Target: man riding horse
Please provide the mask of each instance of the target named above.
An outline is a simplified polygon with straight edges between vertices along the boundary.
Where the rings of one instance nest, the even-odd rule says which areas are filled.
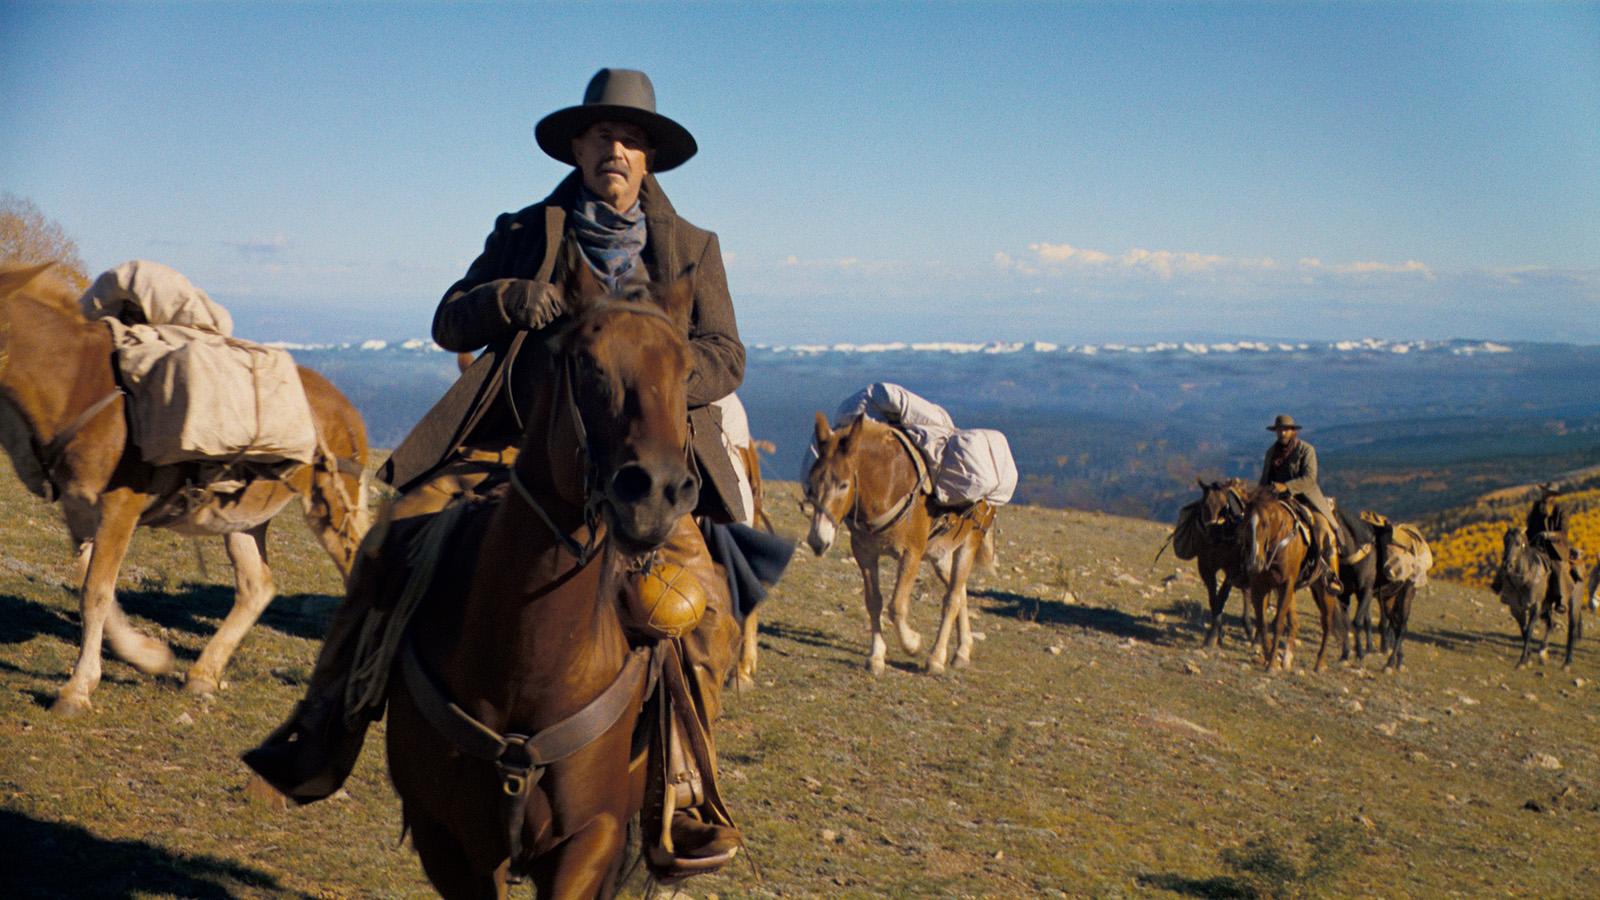
[[[1266,452],[1259,485],[1273,487],[1300,503],[1308,513],[1315,546],[1327,575],[1327,588],[1335,596],[1343,591],[1338,575],[1338,544],[1331,503],[1321,491],[1317,481],[1318,471],[1316,455],[1313,446],[1299,437],[1300,427],[1289,414],[1280,414],[1267,430],[1275,432],[1278,438]]]
[[[1554,482],[1546,482],[1539,485],[1540,494],[1527,514],[1525,530],[1529,544],[1558,564],[1567,565],[1574,584],[1582,584],[1583,578],[1578,561],[1579,557],[1568,536],[1568,513],[1557,499],[1561,493],[1558,485]],[[1563,597],[1557,604],[1556,612],[1565,612]]]
[[[378,476],[403,493],[391,506],[391,522],[433,513],[505,471],[517,454],[527,396],[552,390],[541,367],[517,365],[520,346],[565,321],[560,259],[587,266],[613,294],[642,293],[645,285],[693,276],[693,303],[686,338],[694,361],[687,385],[694,457],[702,479],[695,515],[685,516],[658,555],[707,581],[716,576],[700,521],[732,523],[745,517],[737,477],[723,444],[721,420],[713,404],[740,386],[745,362],[716,235],[679,218],[653,175],[685,163],[698,149],[687,129],[655,111],[654,87],[643,72],[603,68],[589,83],[583,104],[556,111],[537,123],[536,138],[541,150],[575,169],[545,200],[498,218],[481,255],[445,294],[434,316],[433,337],[442,348],[459,353],[484,351],[395,451]],[[298,802],[309,802],[335,791],[354,761],[361,735],[341,726],[343,689],[366,610],[353,593],[332,621],[304,700],[284,725],[244,759],[270,783]],[[675,854],[685,861],[724,859],[741,843],[737,831],[702,813],[704,765],[680,756],[665,775],[665,784],[680,786],[670,829]],[[687,643],[691,657],[735,649],[738,626],[721,590],[706,590],[710,603]],[[716,718],[722,685],[708,676],[727,667],[691,658],[704,705],[702,721]]]

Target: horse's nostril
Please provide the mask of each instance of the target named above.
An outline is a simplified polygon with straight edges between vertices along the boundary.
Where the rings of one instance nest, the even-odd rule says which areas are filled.
[[[612,494],[619,502],[636,503],[648,496],[652,488],[653,480],[649,472],[642,466],[634,464],[622,467],[614,475],[612,481]]]

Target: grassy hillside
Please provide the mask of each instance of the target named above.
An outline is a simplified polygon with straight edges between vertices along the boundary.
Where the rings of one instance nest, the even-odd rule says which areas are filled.
[[[1158,552],[1165,524],[1068,511],[1011,506],[1000,515],[999,570],[976,579],[972,603],[979,641],[971,669],[931,678],[895,648],[882,678],[867,676],[859,580],[842,547],[821,559],[799,556],[764,612],[758,689],[731,699],[719,729],[724,795],[750,838],[752,861],[684,886],[688,898],[854,897],[1577,897],[1591,894],[1600,868],[1600,749],[1600,658],[1586,641],[1569,673],[1548,664],[1517,673],[1510,618],[1485,590],[1437,582],[1418,601],[1406,670],[1381,675],[1380,662],[1264,675],[1239,637],[1237,599],[1229,605],[1228,648],[1200,649],[1202,588],[1186,565]],[[218,694],[195,698],[113,661],[87,718],[59,722],[45,708],[70,671],[78,631],[74,601],[63,585],[66,546],[53,512],[6,476],[0,482],[0,895],[13,898],[424,898],[432,895],[401,832],[397,803],[385,779],[379,725],[345,794],[301,810],[248,798],[237,754],[267,732],[297,699],[338,582],[294,515],[281,520],[271,540],[282,596],[246,640]],[[189,662],[224,613],[232,592],[221,546],[142,532],[123,576],[123,600],[136,623],[169,639]],[[777,484],[771,506],[785,530],[801,530],[793,484]],[[1302,596],[1301,664],[1309,663],[1318,635],[1310,602]],[[921,596],[912,619],[931,638],[935,603]]]

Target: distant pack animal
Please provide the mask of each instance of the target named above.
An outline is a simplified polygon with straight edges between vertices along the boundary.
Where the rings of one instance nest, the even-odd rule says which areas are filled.
[[[1254,621],[1248,611],[1248,598],[1244,592],[1243,552],[1238,537],[1238,526],[1242,518],[1248,486],[1241,478],[1209,481],[1196,479],[1202,493],[1200,499],[1184,506],[1180,511],[1170,542],[1177,557],[1184,560],[1195,559],[1198,575],[1207,590],[1210,613],[1204,646],[1223,646],[1222,615],[1230,590],[1239,585],[1246,607],[1241,617],[1247,642],[1255,638]],[[1217,577],[1219,571],[1223,577],[1219,586]]]
[[[1367,511],[1360,514],[1360,520],[1372,529],[1376,564],[1373,595],[1379,605],[1382,630],[1382,646],[1390,653],[1385,665],[1385,671],[1400,669],[1404,663],[1404,646],[1412,608],[1418,589],[1425,585],[1433,560],[1431,550],[1420,531],[1413,525],[1391,522],[1382,515]]]
[[[927,671],[938,674],[946,669],[952,631],[956,637],[954,664],[958,669],[970,665],[973,640],[968,609],[967,583],[974,565],[992,567],[994,558],[992,531],[996,509],[985,500],[962,508],[942,508],[935,499],[919,452],[891,426],[859,414],[836,431],[820,411],[815,424],[816,461],[811,465],[804,484],[805,498],[813,509],[807,543],[819,557],[833,544],[841,524],[850,531],[852,553],[860,569],[871,632],[868,668],[875,675],[885,669],[887,648],[881,628],[885,605],[880,580],[880,562],[885,556],[895,561],[896,575],[887,613],[907,654],[918,654],[922,636],[909,626],[909,603],[920,561],[928,559],[944,591],[940,629],[924,664]]]
[[[1343,506],[1336,503],[1333,521],[1337,536],[1339,574],[1342,590],[1337,598],[1343,614],[1352,626],[1354,650],[1357,661],[1364,658],[1372,649],[1371,608],[1378,580],[1377,537],[1371,524]]]
[[[1320,613],[1323,634],[1313,670],[1321,670],[1331,634],[1338,633],[1343,653],[1348,653],[1349,629],[1342,610],[1328,591],[1326,573],[1318,573],[1309,530],[1301,526],[1287,501],[1269,486],[1255,488],[1247,499],[1239,531],[1244,550],[1249,594],[1261,643],[1261,660],[1268,671],[1274,668],[1281,654],[1283,669],[1292,670],[1297,624],[1294,596],[1298,585],[1309,586]],[[1266,628],[1265,609],[1269,595],[1277,602],[1272,629]]]
[[[694,287],[687,279],[661,287],[654,303],[607,297],[582,262],[571,265],[565,289],[570,322],[547,340],[523,344],[521,365],[544,365],[543,389],[526,400],[527,429],[506,486],[485,501],[448,508],[420,527],[414,518],[393,523],[352,577],[351,593],[381,610],[416,605],[387,685],[389,771],[417,852],[429,880],[446,900],[505,897],[508,877],[526,876],[538,897],[611,897],[631,824],[645,803],[648,773],[664,771],[671,716],[682,722],[685,748],[697,759],[710,752],[708,735],[687,701],[693,691],[709,721],[720,713],[720,687],[733,669],[738,626],[710,605],[696,628],[675,638],[644,632],[626,610],[628,586],[695,505],[700,485],[691,468],[686,386],[692,360],[684,335]],[[701,641],[706,671],[689,664],[680,647]],[[665,820],[646,814],[641,832],[651,848]],[[707,591],[726,590],[723,571],[695,575]],[[409,566],[423,557],[436,559],[433,578],[418,577]],[[663,737],[635,745],[635,734]]]
[[[1584,603],[1579,603],[1567,566],[1553,561],[1544,553],[1531,547],[1522,528],[1512,527],[1504,535],[1502,560],[1490,586],[1517,622],[1523,641],[1522,653],[1515,667],[1521,669],[1529,664],[1536,621],[1544,624],[1539,656],[1541,660],[1547,657],[1550,634],[1555,625],[1556,609],[1565,605],[1568,618],[1568,640],[1563,668],[1571,666],[1574,645],[1581,636]]]
[[[238,581],[234,606],[187,674],[187,687],[200,692],[214,690],[233,651],[272,599],[275,591],[266,558],[266,530],[271,519],[296,496],[301,500],[308,525],[332,557],[342,577],[348,575],[367,521],[364,474],[368,452],[366,431],[359,413],[325,378],[306,368],[298,368],[315,424],[317,447],[313,462],[263,477],[233,472],[227,484],[208,479],[208,470],[195,463],[148,465],[130,438],[127,411],[112,363],[112,335],[105,324],[85,321],[73,294],[46,272],[48,265],[0,269],[0,436],[21,480],[35,495],[59,501],[78,557],[82,635],[79,657],[53,708],[66,715],[85,711],[102,674],[102,643],[143,672],[168,673],[175,667],[174,657],[167,645],[134,629],[116,602],[113,589],[136,526],[165,528],[187,535],[222,535]]]

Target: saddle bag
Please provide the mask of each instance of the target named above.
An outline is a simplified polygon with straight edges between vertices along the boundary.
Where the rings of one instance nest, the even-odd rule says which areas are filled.
[[[1198,557],[1203,535],[1203,527],[1199,519],[1199,502],[1195,501],[1184,506],[1180,511],[1173,531],[1171,544],[1176,557],[1181,560],[1192,560]]]

